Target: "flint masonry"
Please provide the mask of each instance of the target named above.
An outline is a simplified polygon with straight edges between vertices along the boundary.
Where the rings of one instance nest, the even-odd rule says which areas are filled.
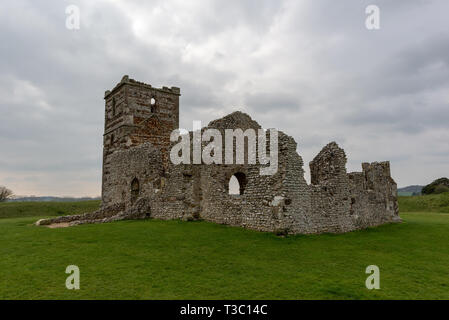
[[[170,160],[170,148],[174,145],[170,140],[170,133],[179,127],[179,109],[180,89],[176,87],[156,88],[125,76],[114,88],[105,92],[105,122],[103,152],[102,207],[96,212],[45,220],[39,224],[67,222],[71,225],[112,221],[126,219],[144,219],[149,218],[195,220],[201,219],[217,223],[285,234],[340,233],[399,221],[396,182],[391,178],[389,162],[362,163],[362,172],[346,173],[346,153],[334,142],[328,143],[310,163],[311,181],[310,186],[304,178],[303,161],[297,151],[297,145],[293,138],[282,132],[278,132],[278,171],[273,175],[259,175],[261,164],[173,164]],[[211,122],[203,130],[211,128],[219,130],[224,137],[224,129],[261,129],[260,125],[243,112],[235,112]],[[229,194],[229,182],[232,175],[239,181],[239,195]]]

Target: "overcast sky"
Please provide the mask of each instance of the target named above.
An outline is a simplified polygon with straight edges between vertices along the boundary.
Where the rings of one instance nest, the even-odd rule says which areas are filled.
[[[294,137],[305,163],[306,177],[309,181],[308,164],[324,145],[334,140],[345,149],[348,159],[348,171],[361,171],[361,162],[391,160],[392,175],[399,186],[426,184],[439,177],[449,175],[449,2],[424,0],[391,1],[331,0],[297,1],[260,0],[148,1],[58,1],[15,0],[0,2],[0,185],[5,185],[20,195],[96,196],[101,194],[102,138],[104,123],[104,91],[113,87],[124,75],[157,86],[177,86],[181,88],[180,111],[180,127],[191,129],[193,120],[209,121],[236,110],[247,112],[265,128],[275,127]],[[367,30],[365,7],[375,3],[380,9],[380,30]],[[66,5],[76,4],[80,10],[80,30],[66,29]]]

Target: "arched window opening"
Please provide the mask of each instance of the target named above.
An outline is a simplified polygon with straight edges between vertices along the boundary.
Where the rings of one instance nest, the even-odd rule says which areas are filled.
[[[134,178],[131,183],[131,201],[133,202],[138,198],[140,191],[140,187],[139,182],[137,178]]]
[[[150,105],[151,113],[155,113],[156,111],[156,101],[154,97],[150,99]]]
[[[244,173],[238,172],[231,176],[229,180],[228,191],[229,195],[243,195],[245,191],[246,185],[246,177]]]

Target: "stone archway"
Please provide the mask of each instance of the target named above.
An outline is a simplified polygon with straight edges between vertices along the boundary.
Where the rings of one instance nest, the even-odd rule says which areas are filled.
[[[245,174],[242,172],[236,172],[229,178],[228,183],[228,193],[231,195],[243,195],[245,191],[247,183],[247,179]]]

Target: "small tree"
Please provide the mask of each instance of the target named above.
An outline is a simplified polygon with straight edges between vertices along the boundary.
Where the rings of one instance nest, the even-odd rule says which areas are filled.
[[[13,195],[13,192],[5,187],[4,186],[0,186],[0,202],[6,201],[8,199]]]

